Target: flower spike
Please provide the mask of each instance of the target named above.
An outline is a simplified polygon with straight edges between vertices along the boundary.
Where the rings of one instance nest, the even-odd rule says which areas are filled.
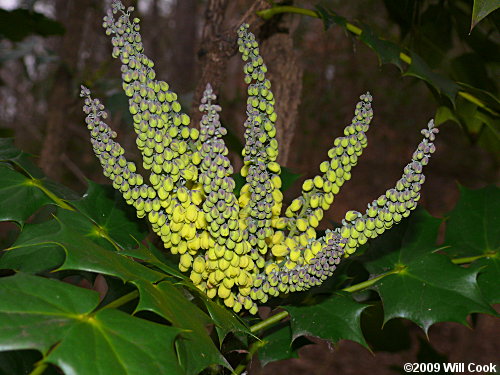
[[[326,231],[319,239],[315,230],[343,184],[351,178],[351,172],[367,143],[366,134],[373,116],[370,93],[363,94],[356,107],[353,120],[344,130],[344,136],[334,139],[334,147],[327,153],[330,159],[320,165],[320,174],[304,182],[301,196],[292,201],[282,217],[281,166],[276,162],[278,154],[275,123],[274,98],[257,42],[246,23],[238,31],[238,46],[244,61],[245,81],[248,85],[247,115],[241,175],[247,180],[238,197],[234,194],[235,183],[226,145],[223,140],[226,130],[220,123],[220,107],[211,86],[207,85],[199,107],[203,114],[199,130],[189,127],[189,117],[182,112],[176,95],[165,82],[157,80],[153,62],[144,54],[138,18],[131,19],[132,8],[125,8],[119,0],[114,0],[103,24],[108,35],[112,35],[113,56],[122,62],[123,89],[129,98],[129,109],[133,117],[138,147],[142,154],[143,166],[149,173],[149,185],[136,170],[136,165],[124,158],[124,149],[115,141],[116,134],[104,121],[107,115],[101,102],[91,97],[88,89],[83,86],[81,94],[85,99],[84,110],[93,148],[105,174],[128,203],[135,207],[138,217],[146,217],[169,251],[179,256],[179,270],[187,273],[195,286],[211,298],[217,299],[237,312],[244,309],[254,314],[258,311],[257,302],[264,303],[271,297],[307,289],[319,285],[333,273],[342,258],[351,255],[361,245],[395,225],[415,208],[425,179],[422,170],[435,150],[433,142],[437,131],[432,121],[422,132],[424,137],[395,187],[369,204],[365,214],[354,211],[348,211],[340,229]]]

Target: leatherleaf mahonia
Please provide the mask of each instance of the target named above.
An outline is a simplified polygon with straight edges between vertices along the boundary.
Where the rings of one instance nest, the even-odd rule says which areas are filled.
[[[84,110],[93,148],[107,176],[128,203],[136,208],[138,218],[146,217],[168,251],[179,256],[179,269],[189,274],[193,283],[211,298],[218,298],[238,313],[242,308],[257,313],[257,303],[264,303],[271,296],[307,289],[320,284],[333,273],[341,258],[353,254],[359,246],[376,237],[410,214],[416,206],[424,179],[422,172],[435,148],[433,143],[437,130],[431,121],[422,133],[424,137],[396,185],[368,205],[365,213],[348,211],[341,226],[319,238],[315,230],[345,181],[351,179],[351,172],[367,143],[366,134],[373,116],[370,93],[362,95],[356,107],[352,121],[344,130],[344,136],[337,138],[328,153],[329,159],[320,164],[320,174],[304,182],[301,195],[292,201],[282,215],[283,198],[276,137],[274,98],[257,42],[246,24],[238,29],[238,45],[244,62],[245,81],[248,85],[247,115],[241,174],[246,181],[238,196],[234,193],[235,183],[223,136],[227,133],[220,123],[220,109],[211,86],[207,85],[199,108],[203,113],[199,130],[189,127],[190,117],[182,111],[177,96],[164,81],[157,80],[153,61],[144,54],[138,18],[131,19],[132,8],[126,9],[120,1],[114,1],[103,23],[107,35],[112,35],[113,57],[120,58],[124,92],[129,98],[129,108],[133,118],[137,147],[142,152],[143,167],[150,174],[147,179],[139,173],[135,164],[125,158],[123,148],[115,141],[116,135],[104,121],[107,116],[102,103],[91,97],[89,89],[82,87],[81,95],[85,98]]]

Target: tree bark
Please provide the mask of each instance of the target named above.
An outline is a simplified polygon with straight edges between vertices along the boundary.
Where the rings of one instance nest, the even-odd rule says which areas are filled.
[[[239,21],[226,30],[220,30],[229,0],[209,0],[205,14],[205,21],[198,55],[201,68],[201,76],[195,91],[192,114],[193,124],[198,125],[201,115],[197,109],[199,101],[207,83],[211,84],[216,94],[219,93],[220,86],[223,81],[228,61],[237,51],[237,42],[236,30],[243,23],[249,23],[253,30],[257,30],[258,37],[262,40],[261,45],[262,54],[269,70],[268,77],[272,83],[272,88],[275,95],[278,118],[276,125],[277,129],[277,138],[280,148],[279,163],[286,165],[290,152],[290,148],[297,123],[302,86],[302,75],[303,71],[293,47],[292,34],[296,27],[291,16],[281,16],[265,22],[256,15],[257,11],[268,8],[269,4],[264,0],[257,0]]]
[[[294,51],[292,36],[297,24],[293,22],[292,16],[288,15],[282,18],[275,27],[276,29],[261,45],[262,54],[267,62],[268,70],[267,76],[272,84],[271,88],[275,97],[275,109],[278,116],[276,124],[277,133],[276,136],[279,147],[279,151],[278,162],[282,165],[286,165],[289,159],[291,144],[294,136],[298,121],[298,109],[301,100],[303,68],[299,61],[298,54]]]
[[[197,127],[201,118],[201,114],[198,109],[200,99],[207,84],[210,83],[215,93],[219,94],[220,87],[225,73],[228,61],[237,51],[237,36],[236,32],[239,26],[243,23],[247,23],[251,25],[255,28],[259,27],[263,22],[256,14],[257,11],[270,7],[266,0],[256,0],[245,14],[227,30],[221,30],[221,25],[223,24],[225,16],[225,11],[229,2],[228,0],[208,0],[207,7],[205,13],[205,23],[203,29],[202,36],[198,53],[198,62],[201,69],[200,77],[194,95],[192,114],[192,123]]]

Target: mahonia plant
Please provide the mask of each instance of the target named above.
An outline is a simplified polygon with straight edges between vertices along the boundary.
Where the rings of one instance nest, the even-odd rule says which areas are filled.
[[[139,19],[131,17],[132,8],[127,8],[119,1],[114,1],[103,22],[107,35],[112,35],[113,57],[120,58],[124,92],[129,98],[129,107],[137,135],[136,144],[142,155],[144,169],[149,172],[148,182],[137,170],[136,164],[124,158],[124,149],[115,141],[116,133],[103,121],[108,117],[100,100],[91,97],[90,90],[82,86],[81,94],[85,99],[84,110],[93,148],[106,175],[126,201],[136,209],[138,218],[146,217],[170,253],[179,255],[179,270],[188,273],[193,283],[210,298],[219,298],[237,313],[243,308],[255,315],[258,302],[265,303],[270,296],[305,290],[320,284],[333,273],[342,258],[353,254],[359,246],[383,233],[409,214],[416,207],[424,177],[422,170],[435,150],[433,142],[438,131],[431,120],[422,133],[424,137],[396,185],[368,205],[365,213],[354,211],[347,212],[340,228],[326,231],[320,238],[315,231],[343,184],[351,178],[351,172],[367,143],[366,134],[373,116],[370,93],[362,94],[351,123],[344,129],[344,136],[335,139],[327,160],[320,164],[320,174],[304,181],[301,195],[292,201],[283,213],[283,199],[275,124],[277,117],[274,107],[275,101],[258,44],[246,23],[238,29],[238,45],[244,64],[245,81],[248,85],[247,115],[241,174],[246,181],[238,197],[234,192],[233,170],[223,138],[226,132],[220,121],[221,108],[210,85],[206,86],[199,108],[203,113],[199,129],[189,127],[190,117],[182,111],[177,96],[164,81],[157,80],[153,61],[145,55],[140,33]]]

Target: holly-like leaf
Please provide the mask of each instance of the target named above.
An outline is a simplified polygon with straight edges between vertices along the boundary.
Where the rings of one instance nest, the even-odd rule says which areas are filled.
[[[49,242],[32,245],[31,240],[40,236],[57,231],[59,228],[59,224],[55,219],[38,224],[26,224],[19,236],[10,249],[5,250],[0,259],[0,268],[31,273],[38,273],[55,269],[64,262],[65,256],[63,247],[57,243]]]
[[[148,283],[141,280],[133,283],[138,287],[140,294],[140,299],[136,310],[139,311],[145,310],[153,312],[161,316],[169,321],[176,327],[185,330],[176,342],[176,346],[180,363],[187,374],[197,374],[209,366],[215,364],[222,365],[230,368],[230,366],[222,355],[218,350],[207,333],[205,325],[211,322],[210,318],[191,302],[168,280],[155,284]]]
[[[14,221],[21,225],[34,213],[43,206],[54,202],[46,195],[34,184],[34,180],[4,165],[0,165],[0,201],[2,204],[0,208],[0,221]]]
[[[447,97],[451,103],[454,103],[457,94],[459,90],[459,86],[454,82],[448,78],[431,70],[427,63],[419,56],[415,53],[411,53],[411,62],[410,66],[404,75],[409,76],[413,76],[423,80],[436,89],[437,92]]]
[[[500,225],[500,189],[494,186],[490,186],[476,190],[470,190],[460,185],[460,198],[456,206],[448,215],[445,243],[450,246],[447,252],[452,255],[465,257],[476,256],[480,258],[473,263],[475,270],[479,271],[478,283],[485,298],[491,303],[500,302],[500,289],[497,284],[500,279]]]
[[[369,306],[354,301],[350,295],[331,295],[319,303],[314,305],[304,306],[283,306],[290,313],[291,320],[292,335],[293,339],[305,335],[311,335],[335,342],[345,339],[357,342],[364,346],[368,346],[361,331],[360,322],[360,318],[362,311]]]
[[[392,319],[384,324],[384,311],[381,303],[378,301],[363,311],[361,319],[361,325],[363,333],[371,349],[374,351],[399,352],[403,350],[407,350],[411,348],[411,340],[408,328],[404,323],[407,323],[402,319]]]
[[[376,35],[373,32],[367,25],[364,25],[362,34],[360,36],[360,40],[374,50],[378,57],[380,65],[389,63],[394,65],[398,67],[401,72],[403,71],[403,65],[401,60],[400,55],[402,51],[401,47],[391,42],[380,38]]]
[[[500,3],[496,0],[474,0],[472,16],[471,26],[470,30],[472,30],[478,23],[492,12],[500,8]]]
[[[133,317],[117,310],[107,309],[92,313],[98,304],[98,293],[62,282],[24,274],[17,275],[0,279],[0,350],[36,349],[45,355],[43,361],[57,365],[66,374],[92,375],[97,374],[150,375],[165,374],[182,374],[174,348],[174,341],[179,333],[178,329]]]
[[[14,138],[0,138],[0,162],[9,162],[14,164],[25,171],[28,175],[34,178],[43,178],[43,174],[41,170],[32,162],[30,157],[31,155],[24,152],[17,148],[14,144]]]
[[[496,303],[500,303],[500,290],[499,286],[500,274],[500,258],[497,252],[496,256],[480,259],[474,262],[473,266],[480,272],[478,276],[478,283],[483,295],[488,302],[492,304]]]
[[[167,274],[178,278],[188,282],[192,284],[187,276],[179,271],[177,265],[172,262],[152,244],[150,242],[148,247],[140,243],[136,249],[123,249],[120,253],[140,260],[145,262],[156,267]]]
[[[315,344],[305,337],[299,337],[293,341],[292,336],[292,330],[290,325],[288,322],[272,328],[264,333],[261,341],[256,344],[259,347],[258,354],[259,359],[263,367],[272,362],[293,358],[298,358],[298,349],[306,345]]]
[[[490,186],[476,190],[470,190],[460,185],[460,198],[453,210],[449,213],[446,228],[446,238],[445,243],[451,247],[446,251],[455,256],[462,256],[483,255],[487,253],[498,253],[500,249],[500,188],[494,186]]]
[[[231,311],[210,299],[203,293],[198,293],[199,298],[203,300],[208,312],[214,323],[218,336],[221,347],[225,337],[231,332],[238,332],[247,335],[251,335],[249,328]]]
[[[391,273],[374,284],[374,288],[379,294],[382,300],[385,312],[385,322],[398,317],[405,318],[413,321],[427,332],[428,328],[436,322],[451,321],[467,324],[467,315],[475,312],[494,313],[491,307],[484,301],[476,281],[478,271],[473,269],[465,269],[453,264],[444,254],[435,254],[437,233],[440,224],[440,220],[433,218],[423,210],[418,210],[397,227],[374,241],[367,255],[378,258],[366,263],[367,268],[372,274]]]
[[[103,231],[108,236],[121,246],[127,248],[132,248],[137,247],[137,243],[143,239],[148,233],[147,228],[143,221],[137,219],[135,211],[132,207],[128,206],[118,192],[110,186],[97,184],[88,180],[88,189],[81,200],[72,202],[72,205],[96,224],[99,231]]]
[[[63,221],[55,219],[57,224],[40,224],[37,226],[28,227],[29,231],[9,249],[9,252],[14,252],[21,248],[24,251],[29,251],[31,257],[37,257],[42,258],[45,256],[44,251],[47,250],[47,245],[56,245],[61,247],[65,253],[64,263],[60,266],[59,270],[78,270],[99,273],[117,277],[125,281],[133,281],[139,279],[147,280],[151,282],[155,282],[160,280],[166,276],[164,274],[153,270],[141,264],[118,252],[110,250],[99,245],[88,237],[74,229]],[[51,230],[43,232],[43,228]],[[3,261],[3,256],[0,260],[1,265]],[[9,255],[13,257],[14,253]]]

